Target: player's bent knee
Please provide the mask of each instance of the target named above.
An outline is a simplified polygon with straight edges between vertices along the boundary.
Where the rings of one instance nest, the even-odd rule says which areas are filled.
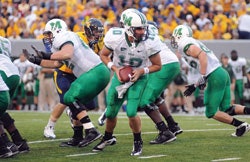
[[[127,116],[130,118],[135,117],[137,115],[137,111],[127,111]]]
[[[224,112],[230,115],[231,116],[236,115],[235,110],[235,105],[233,105],[231,106]]]
[[[157,110],[158,110],[158,106],[157,106],[153,103],[147,105],[143,108],[146,114],[150,114],[152,111]]]
[[[205,114],[207,118],[213,118],[216,113],[217,112],[210,112],[206,111]]]
[[[159,106],[160,105],[164,103],[165,102],[164,98],[162,98],[161,96],[157,98],[155,102],[155,105]]]

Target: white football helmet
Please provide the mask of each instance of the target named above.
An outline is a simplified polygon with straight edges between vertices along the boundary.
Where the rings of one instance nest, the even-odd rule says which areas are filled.
[[[57,35],[55,34],[62,32],[60,31],[64,31],[68,30],[67,24],[62,20],[60,19],[53,19],[51,20],[46,23],[44,32],[52,32],[54,36],[55,35]]]
[[[174,48],[178,48],[178,42],[182,39],[186,37],[192,37],[193,33],[191,28],[187,25],[178,25],[174,30],[172,34],[171,41],[171,46]]]
[[[52,43],[54,38],[56,35],[57,34],[63,31],[67,31],[68,29],[67,25],[63,20],[59,19],[53,19],[49,21],[48,21],[45,26],[45,28],[43,34],[45,38],[43,39],[48,39],[50,43],[51,42]]]
[[[146,16],[142,13],[138,11],[134,11],[136,12],[128,12],[123,15],[123,23],[125,30],[125,31],[127,35],[132,37],[137,41],[145,40],[146,38],[147,32],[147,28],[148,26]],[[143,35],[137,35],[135,32],[136,29],[145,29],[145,31]]]
[[[120,17],[120,21],[119,21],[122,28],[124,28],[124,20],[126,16],[129,12],[139,12],[139,11],[133,8],[129,8],[129,9],[124,10],[121,15]]]

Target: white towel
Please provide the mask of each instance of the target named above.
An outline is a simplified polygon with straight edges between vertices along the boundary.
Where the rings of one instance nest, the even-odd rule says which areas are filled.
[[[118,92],[118,98],[123,98],[124,94],[128,91],[126,90],[135,82],[128,81],[130,82],[127,82],[123,84],[116,87],[116,91]]]

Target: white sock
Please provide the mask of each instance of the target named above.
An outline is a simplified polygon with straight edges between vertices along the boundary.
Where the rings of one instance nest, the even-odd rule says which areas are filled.
[[[55,127],[56,122],[54,122],[49,119],[47,126],[48,127]]]

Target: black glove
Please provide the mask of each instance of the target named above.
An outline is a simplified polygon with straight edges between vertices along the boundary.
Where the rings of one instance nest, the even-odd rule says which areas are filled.
[[[195,84],[192,84],[184,86],[187,88],[184,92],[184,96],[187,96],[185,97],[192,95],[192,94],[196,89]]]
[[[31,45],[32,48],[40,58],[48,60],[50,60],[51,54],[53,53],[47,53],[43,51],[37,50],[37,48],[35,46]]]
[[[206,82],[207,80],[206,76],[204,76],[202,75],[198,80],[196,85],[197,85],[200,90],[204,90],[206,86]]]
[[[39,65],[41,64],[42,58],[39,57],[34,55],[35,54],[31,54],[25,49],[23,49],[23,53],[26,55],[28,60],[33,63]]]
[[[93,40],[89,42],[89,45],[92,50],[94,46],[94,45],[98,43],[98,41],[97,40]]]

